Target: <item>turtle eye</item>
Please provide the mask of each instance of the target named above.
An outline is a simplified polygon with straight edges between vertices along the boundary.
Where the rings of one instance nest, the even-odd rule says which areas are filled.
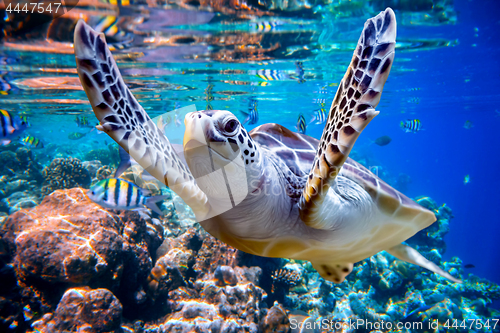
[[[239,124],[237,120],[233,118],[233,119],[228,120],[223,126],[224,131],[227,133],[231,134],[237,129]]]

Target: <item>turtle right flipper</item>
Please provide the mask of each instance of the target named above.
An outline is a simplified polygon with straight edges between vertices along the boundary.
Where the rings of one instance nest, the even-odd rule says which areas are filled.
[[[383,88],[390,71],[395,54],[396,22],[395,13],[388,7],[385,11],[366,22],[350,64],[339,86],[330,110],[328,119],[322,135],[316,156],[300,201],[300,211],[302,220],[310,227],[318,229],[327,229],[329,221],[320,215],[322,203],[332,183],[340,171],[360,133],[378,113],[375,109],[379,102]]]
[[[166,185],[183,199],[185,203],[191,207],[199,220],[206,218],[211,208],[206,195],[197,185],[190,171],[175,152],[169,141],[164,134],[151,119],[139,104],[125,84],[114,59],[108,48],[103,34],[98,34],[81,19],[76,26],[74,34],[74,45],[78,75],[96,116],[101,124],[98,128],[106,133],[122,147],[134,159],[152,175]]]

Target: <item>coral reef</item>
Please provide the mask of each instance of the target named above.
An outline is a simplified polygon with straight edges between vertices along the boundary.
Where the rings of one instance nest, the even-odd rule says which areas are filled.
[[[371,323],[421,322],[427,325],[435,321],[478,319],[484,322],[500,315],[490,304],[500,298],[500,286],[470,274],[466,279],[459,258],[443,263],[441,257],[445,249],[441,239],[446,233],[453,215],[449,206],[439,206],[429,198],[418,198],[419,202],[434,210],[438,218],[437,225],[422,231],[409,241],[452,274],[463,279],[463,284],[451,283],[437,275],[396,259],[384,251],[357,264],[344,283],[336,285],[322,279],[309,262],[257,257],[241,252],[213,238],[196,224],[182,224],[177,213],[180,202],[174,204],[175,196],[164,205],[168,207],[169,217],[151,218],[133,211],[118,212],[104,209],[88,200],[81,188],[54,191],[36,207],[22,210],[8,216],[0,214],[0,331],[75,332],[349,332],[375,332]],[[356,330],[338,329],[329,325],[355,322],[365,320]],[[102,166],[93,162],[85,165],[93,177]],[[381,329],[376,332],[395,332],[390,329]],[[449,332],[468,332],[459,328]],[[477,332],[491,332],[484,327]],[[189,208],[182,213],[189,217]]]
[[[21,209],[35,206],[39,203],[41,194],[39,190],[39,184],[44,180],[40,171],[42,167],[37,161],[30,150],[23,147],[19,147],[15,151],[9,150],[0,151],[0,211],[11,214]]]
[[[47,313],[39,320],[33,323],[32,327],[40,332],[62,332],[66,331],[89,332],[109,332],[120,328],[122,312],[122,306],[119,300],[107,289],[99,289],[91,290],[88,288],[76,288],[70,289],[65,292],[54,313]]]
[[[100,161],[102,165],[112,165],[116,163],[119,159],[118,147],[115,145],[108,145],[107,148],[103,148],[95,149],[91,150],[85,154],[83,159],[87,161],[92,161],[96,160]]]
[[[49,194],[58,189],[67,189],[77,187],[89,188],[91,181],[90,173],[78,159],[70,158],[56,158],[51,163],[51,164],[43,169],[42,173],[44,180],[41,190],[45,195]]]
[[[30,307],[37,311],[47,312],[54,308],[67,288],[71,286],[88,286],[108,289],[119,297],[121,301],[136,307],[144,302],[144,286],[149,271],[152,267],[150,251],[154,252],[161,243],[163,230],[152,221],[146,221],[136,212],[127,211],[118,215],[104,210],[86,197],[81,188],[66,190],[58,190],[45,198],[40,205],[32,209],[17,212],[9,217],[0,231],[6,250],[10,254],[22,297],[29,298]]]

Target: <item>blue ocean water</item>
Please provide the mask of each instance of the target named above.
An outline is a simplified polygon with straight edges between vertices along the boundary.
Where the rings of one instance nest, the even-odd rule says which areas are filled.
[[[499,148],[500,102],[500,47],[496,41],[500,25],[500,4],[496,0],[478,2],[459,0],[445,3],[451,14],[441,19],[427,16],[416,10],[395,10],[399,21],[395,61],[378,107],[380,113],[363,132],[351,155],[410,198],[429,196],[440,206],[444,204],[453,210],[443,261],[459,257],[466,268],[464,278],[470,273],[500,284],[499,201],[497,172],[500,166]],[[324,126],[308,122],[324,102],[328,109],[349,62],[365,20],[387,7],[400,2],[378,1],[373,3],[357,2],[341,7],[345,12],[335,12],[332,4],[316,5],[313,10],[303,8],[272,17],[254,12],[242,16],[220,8],[190,10],[192,16],[168,13],[171,9],[183,11],[182,6],[150,8],[147,16],[145,3],[122,6],[110,15],[111,5],[101,1],[89,15],[84,6],[73,9],[95,28],[103,19],[115,15],[117,32],[107,31],[107,37],[125,81],[146,111],[153,117],[178,108],[194,105],[198,109],[231,110],[243,123],[250,108],[258,109],[258,122],[244,126],[249,130],[265,123],[276,122],[295,132],[298,116],[303,114],[308,124],[306,134],[319,139]],[[4,27],[5,36],[0,47],[2,90],[0,108],[15,114],[27,116],[31,125],[25,132],[42,141],[44,146],[32,150],[39,162],[46,167],[54,158],[73,157],[88,161],[91,150],[117,148],[111,139],[95,130],[76,126],[75,117],[85,117],[92,124],[97,122],[78,80],[72,46],[72,29],[77,18],[56,21],[46,30],[16,33]],[[404,133],[399,124],[408,119],[419,119],[423,128],[415,133]],[[373,142],[384,135],[392,138],[388,145],[380,146]],[[6,216],[15,211],[3,204],[0,211]],[[182,121],[173,118],[171,126],[182,128]]]

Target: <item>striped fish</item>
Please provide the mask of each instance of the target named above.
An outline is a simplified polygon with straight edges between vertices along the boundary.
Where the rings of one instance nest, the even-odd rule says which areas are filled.
[[[249,100],[248,108],[248,112],[244,111],[240,111],[246,115],[246,119],[243,124],[244,126],[247,122],[250,126],[257,123],[259,119],[259,117],[257,109],[257,100],[255,100],[252,96]]]
[[[252,23],[252,27],[254,31],[259,32],[269,32],[274,30],[280,25],[282,25],[282,23],[278,21],[261,21],[263,22],[258,22]]]
[[[95,28],[96,32],[101,32],[108,36],[112,37],[113,36],[118,32],[117,21],[118,23],[117,18],[116,16],[109,15],[104,17],[98,22],[98,23]]]
[[[405,121],[401,121],[400,126],[406,133],[410,133],[409,132],[415,133],[421,130],[421,123],[419,119],[415,119],[411,120],[409,119]]]
[[[28,128],[29,127],[31,126],[31,125],[28,120],[28,117],[26,115],[22,115],[20,116],[21,122],[24,122]]]
[[[28,135],[22,139],[21,140],[21,144],[27,147],[32,148],[44,148],[44,146],[42,142],[39,139],[29,135]]]
[[[87,116],[76,116],[76,117],[75,121],[78,127],[85,128],[93,128],[98,124],[91,124]]]
[[[94,202],[105,208],[121,210],[127,210],[144,209],[145,206],[162,215],[161,210],[157,207],[156,202],[157,202],[170,198],[170,195],[156,196],[148,196],[150,191],[141,188],[125,180],[116,178],[112,178],[108,179],[102,180],[95,185],[87,192],[87,196]]]
[[[325,107],[325,103],[321,103],[320,105],[320,109],[316,110],[310,122],[311,123],[316,120],[315,124],[322,124],[326,122],[328,115],[328,113]]]
[[[6,145],[10,143],[12,139],[18,137],[29,125],[23,121],[20,117],[16,116],[12,116],[8,111],[4,110],[0,110],[0,145]]]
[[[265,69],[260,69],[256,71],[252,70],[251,69],[250,74],[255,73],[256,76],[263,80],[268,81],[277,81],[289,79],[289,76],[281,70]]]
[[[304,117],[301,113],[298,118],[297,124],[296,126],[299,133],[304,134],[306,133],[306,127],[307,127],[305,118]]]

